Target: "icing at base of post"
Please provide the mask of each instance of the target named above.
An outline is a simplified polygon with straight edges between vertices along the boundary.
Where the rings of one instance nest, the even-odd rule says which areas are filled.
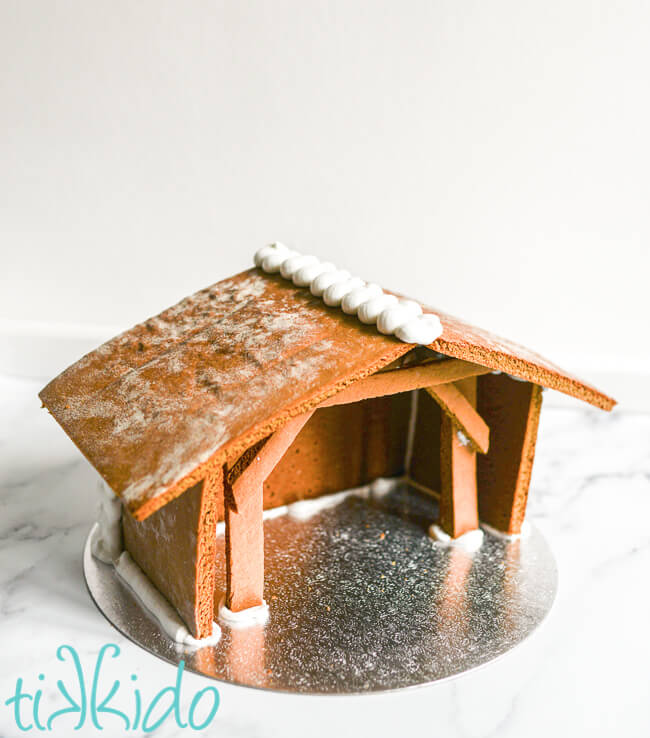
[[[485,523],[480,523],[482,529],[490,535],[503,540],[512,541],[526,538],[530,533],[531,527],[527,520],[522,524],[520,533],[514,534],[510,534],[499,530]]]
[[[135,562],[127,551],[123,551],[115,565],[116,572],[119,576],[130,588],[143,606],[158,622],[166,634],[174,641],[185,646],[196,648],[216,644],[221,636],[221,629],[217,623],[213,623],[213,630],[212,635],[202,639],[195,639],[182,622],[174,609]]]
[[[438,525],[434,523],[429,527],[428,531],[429,535],[437,544],[451,546],[462,549],[468,552],[475,552],[481,547],[484,535],[482,530],[478,529],[469,531],[454,539],[449,535]]]
[[[232,628],[243,628],[258,625],[263,625],[268,620],[269,614],[269,607],[264,599],[261,605],[250,607],[235,613],[225,605],[225,597],[223,597],[219,603],[218,612],[218,616],[221,621]]]

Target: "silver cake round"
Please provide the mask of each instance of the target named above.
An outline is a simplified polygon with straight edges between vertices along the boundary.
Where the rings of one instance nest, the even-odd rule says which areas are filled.
[[[222,637],[216,645],[195,649],[180,646],[167,637],[112,568],[91,556],[89,536],[84,553],[84,573],[91,596],[102,613],[126,637],[158,657],[175,664],[184,659],[186,668],[207,677],[251,687],[298,693],[325,694],[364,693],[399,689],[455,677],[501,656],[525,639],[542,621],[551,608],[557,590],[557,571],[552,554],[542,535],[533,527],[520,539],[504,540],[486,532],[481,548],[474,552],[433,542],[427,532],[430,523],[437,518],[437,502],[402,483],[379,499],[351,497],[302,521],[285,515],[265,520],[265,596],[271,612],[267,624],[233,629],[222,623]],[[217,588],[226,589],[222,535],[219,540]]]

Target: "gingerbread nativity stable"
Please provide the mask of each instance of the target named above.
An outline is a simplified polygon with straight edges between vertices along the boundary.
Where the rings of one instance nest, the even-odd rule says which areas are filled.
[[[235,613],[263,602],[263,510],[364,485],[378,478],[406,477],[417,489],[439,497],[439,527],[453,539],[478,528],[480,521],[505,534],[518,534],[523,523],[544,386],[555,389],[609,411],[615,401],[563,371],[536,354],[436,310],[422,308],[439,317],[443,333],[427,346],[418,346],[382,333],[281,276],[256,267],[205,289],[100,346],[57,377],[39,394],[44,404],[122,502],[123,547],[176,609],[196,639],[210,634],[215,613],[216,524],[225,519],[227,584],[226,605]]]

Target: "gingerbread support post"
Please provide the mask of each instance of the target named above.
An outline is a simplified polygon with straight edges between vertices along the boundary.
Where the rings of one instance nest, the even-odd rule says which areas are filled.
[[[538,426],[542,400],[542,387],[531,383],[515,380],[505,374],[491,375],[480,377],[478,384],[478,410],[490,427],[490,448],[487,454],[479,458],[477,471],[479,511],[480,520],[505,534],[516,534],[520,533],[525,514],[529,486],[534,457]]]
[[[452,537],[456,538],[478,527],[477,481],[476,472],[476,451],[468,439],[463,436],[450,416],[445,411],[442,418],[440,448],[440,511],[439,524],[443,531]],[[476,377],[459,381],[456,386],[473,408],[476,406]]]
[[[314,412],[310,411],[291,419],[261,446],[256,446],[253,453],[242,456],[225,475],[226,571],[226,606],[234,613],[263,604],[264,568],[263,501],[263,483]],[[247,465],[242,470],[241,458]]]
[[[264,556],[263,517],[263,480],[252,477],[243,481],[239,487],[236,503],[232,487],[226,483],[225,497],[226,567],[226,606],[234,612],[261,605],[263,601]]]

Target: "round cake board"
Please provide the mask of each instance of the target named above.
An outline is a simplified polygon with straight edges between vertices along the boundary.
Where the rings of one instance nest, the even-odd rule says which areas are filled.
[[[125,636],[154,655],[175,665],[184,659],[185,668],[209,678],[256,688],[308,694],[358,694],[400,689],[437,682],[466,673],[505,654],[529,636],[549,613],[557,591],[557,569],[551,552],[540,532],[531,526],[523,537],[509,541],[486,532],[481,547],[474,552],[432,541],[427,532],[430,522],[438,517],[436,500],[401,483],[377,500],[351,496],[303,521],[284,515],[265,520],[265,597],[271,613],[266,624],[234,629],[221,622],[222,636],[218,644],[196,649],[178,645],[164,633],[112,567],[93,558],[88,535],[83,563],[88,590],[100,611]],[[218,539],[217,588],[226,589],[222,535]]]

